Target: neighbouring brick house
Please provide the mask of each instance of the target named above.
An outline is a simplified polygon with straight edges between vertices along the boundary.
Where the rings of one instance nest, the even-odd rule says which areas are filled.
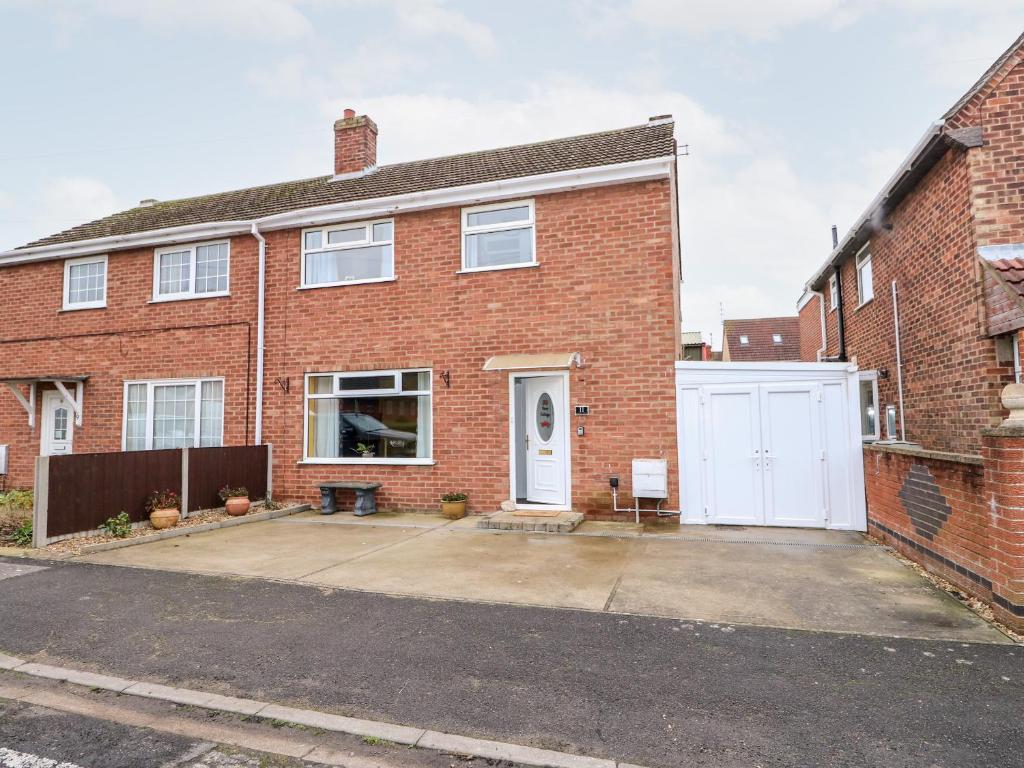
[[[723,323],[723,339],[722,360],[728,362],[768,362],[797,361],[801,359],[800,348],[800,319],[786,316],[748,319],[726,319]]]
[[[670,478],[677,477],[673,366],[680,350],[679,257],[673,121],[664,116],[634,127],[502,149],[389,165],[376,164],[377,125],[348,109],[335,126],[335,173],[317,178],[167,202],[145,201],[134,208],[0,254],[0,289],[6,304],[0,323],[0,438],[8,449],[8,485],[31,486],[36,455],[272,442],[275,496],[313,500],[321,480],[380,480],[382,507],[433,509],[443,491],[464,490],[475,511],[494,511],[502,501],[600,514],[609,510],[608,475],[628,476],[632,457],[667,458]],[[575,405],[589,406],[589,415],[575,415]]]
[[[1024,565],[1023,522],[1009,513],[1018,503],[1006,489],[1006,460],[1012,458],[1019,476],[1024,442],[1010,430],[994,430],[1007,413],[999,401],[1002,388],[1020,377],[1019,335],[1024,325],[1024,182],[1024,36],[1020,37],[930,129],[858,221],[809,280],[798,304],[803,360],[851,360],[861,369],[862,435],[868,446],[865,458],[870,528],[916,559],[971,592],[991,600],[1013,622],[1024,618]]]

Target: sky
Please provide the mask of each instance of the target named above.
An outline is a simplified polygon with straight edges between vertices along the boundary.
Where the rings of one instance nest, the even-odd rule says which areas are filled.
[[[1024,29],[1024,0],[563,0],[505,2],[411,0],[0,0],[0,251],[134,205],[144,197],[164,200],[331,173],[334,123],[346,106],[373,117],[379,126],[378,161],[389,163],[640,124],[653,115],[673,114],[677,139],[689,152],[679,159],[684,328],[705,331],[720,348],[722,318],[793,314],[804,282],[829,254],[832,223],[849,229],[924,132]]]

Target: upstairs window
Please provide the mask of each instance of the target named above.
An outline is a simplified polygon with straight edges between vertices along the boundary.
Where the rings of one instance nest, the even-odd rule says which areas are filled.
[[[394,279],[394,224],[392,219],[372,222],[349,223],[314,229],[304,230],[302,234],[302,268],[301,287],[306,288],[387,281]]]
[[[64,281],[63,310],[98,308],[106,307],[107,255],[64,260]]]
[[[865,304],[873,299],[873,281],[871,253],[867,245],[856,257],[856,268],[859,306]]]
[[[835,311],[838,306],[838,298],[837,279],[834,273],[829,279],[828,283],[829,289],[829,311]]]
[[[462,209],[463,252],[462,271],[479,271],[534,266],[536,262],[535,251],[534,204],[531,200]]]
[[[155,256],[153,301],[163,301],[221,296],[227,295],[229,286],[229,271],[230,243],[220,242],[168,247],[155,250]]]

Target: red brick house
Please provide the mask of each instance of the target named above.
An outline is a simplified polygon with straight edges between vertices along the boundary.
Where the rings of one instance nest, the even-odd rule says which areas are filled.
[[[726,362],[770,362],[797,361],[801,360],[800,347],[800,318],[787,316],[749,319],[726,319],[723,324],[723,339],[722,360]]]
[[[321,480],[374,480],[384,483],[379,498],[383,507],[434,508],[443,491],[466,490],[475,511],[491,511],[510,497],[522,505],[607,513],[609,474],[627,475],[632,457],[667,458],[670,478],[677,476],[673,368],[680,349],[679,256],[673,123],[669,116],[615,131],[380,167],[376,162],[377,125],[348,109],[334,127],[335,172],[316,178],[166,202],[144,201],[137,207],[0,254],[0,290],[6,302],[0,328],[0,443],[8,447],[8,486],[31,486],[35,455],[272,442],[275,496],[314,499]]]
[[[978,453],[981,429],[996,425],[1004,414],[998,398],[1002,386],[1014,380],[1018,330],[1024,326],[1024,311],[1009,260],[1024,253],[1024,190],[1019,181],[1024,157],[1024,40],[1023,36],[932,126],[865,213],[810,278],[799,304],[802,359],[853,359],[864,372],[865,437],[908,440],[942,452]]]
[[[869,530],[963,590],[991,602],[999,617],[1017,628],[1024,626],[1024,540],[1020,510],[1024,508],[1024,487],[1020,484],[1024,435],[1019,423],[1000,424],[1006,413],[999,399],[1002,388],[1020,378],[1020,336],[1024,323],[1024,181],[1024,35],[999,58],[967,93],[935,122],[857,222],[841,240],[833,233],[835,248],[807,282],[799,304],[802,359],[850,361],[860,368],[860,400]]]

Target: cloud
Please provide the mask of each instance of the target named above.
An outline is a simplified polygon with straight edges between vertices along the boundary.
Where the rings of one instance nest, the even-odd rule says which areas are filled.
[[[475,53],[482,55],[490,55],[496,51],[498,45],[490,28],[483,24],[472,20],[438,0],[395,0],[395,13],[399,27],[415,36],[426,37],[450,36],[460,40]]]
[[[138,23],[151,28],[171,32],[182,30],[202,30],[255,39],[274,41],[289,41],[305,37],[312,31],[312,25],[293,0],[203,0],[199,2],[186,2],[182,0],[65,0],[48,3],[48,12],[62,37],[69,38],[91,18],[97,16],[117,18]]]
[[[59,177],[47,183],[42,190],[38,207],[39,225],[41,230],[52,233],[111,214],[127,207],[120,202],[111,188],[103,182],[96,179],[84,177]]]

